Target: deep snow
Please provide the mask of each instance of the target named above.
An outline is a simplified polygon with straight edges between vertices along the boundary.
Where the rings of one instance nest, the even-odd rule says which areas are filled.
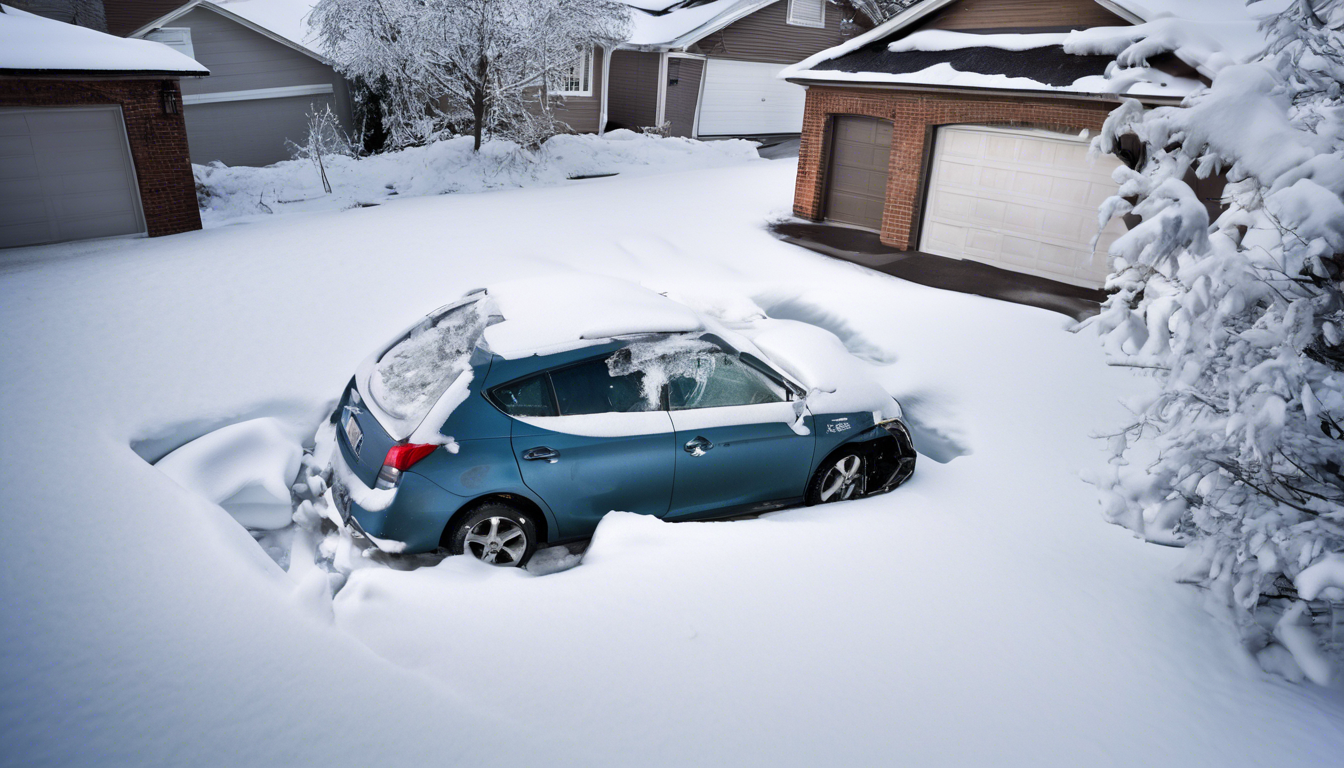
[[[430,758],[443,764],[726,765],[1335,765],[1344,749],[1344,689],[1287,684],[1238,658],[1232,634],[1197,609],[1201,595],[1171,577],[1181,553],[1141,542],[1101,519],[1095,490],[1078,478],[1106,460],[1099,433],[1125,421],[1123,401],[1147,388],[1134,371],[1105,367],[1098,340],[1053,313],[909,284],[777,242],[763,225],[789,209],[795,163],[757,161],[708,170],[532,189],[405,199],[374,208],[301,213],[153,240],[119,239],[7,251],[0,258],[0,435],[0,508],[9,547],[0,562],[0,735],[5,763],[364,766]],[[563,274],[576,270],[609,274],[730,308],[748,296],[773,316],[823,325],[882,366],[877,373],[945,464],[924,459],[909,485],[880,498],[735,522],[674,525],[624,514],[608,518],[581,566],[541,577],[453,558],[408,572],[373,564],[354,571],[332,602],[325,572],[284,572],[225,511],[143,461],[214,427],[273,416],[294,441],[309,438],[362,358],[426,312],[478,286],[521,274]]]

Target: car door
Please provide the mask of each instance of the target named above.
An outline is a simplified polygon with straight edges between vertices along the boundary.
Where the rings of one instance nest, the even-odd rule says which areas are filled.
[[[764,509],[803,497],[815,443],[808,416],[801,428],[796,428],[797,412],[786,387],[732,355],[718,352],[702,356],[693,375],[676,376],[668,382],[668,406],[676,433],[675,476],[669,518],[687,518],[734,510]]]
[[[561,537],[589,535],[603,515],[612,510],[663,516],[668,512],[672,491],[675,443],[671,420],[659,401],[648,402],[642,393],[643,373],[611,376],[604,357],[548,371],[491,390],[495,401],[514,417],[511,440],[524,483],[553,510]]]

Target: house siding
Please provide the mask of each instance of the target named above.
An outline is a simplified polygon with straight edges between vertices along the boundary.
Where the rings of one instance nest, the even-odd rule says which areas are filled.
[[[792,64],[825,49],[838,45],[847,38],[841,29],[842,12],[855,13],[849,9],[843,9],[829,3],[825,4],[825,28],[817,28],[788,25],[787,20],[788,0],[780,0],[701,39],[688,50],[716,58],[735,60]]]
[[[212,71],[208,78],[183,80],[182,89],[187,96],[309,85],[330,85],[333,93],[271,99],[257,99],[186,105],[185,109],[193,163],[202,164],[217,161],[230,165],[266,165],[290,158],[286,140],[302,141],[306,133],[306,114],[311,107],[319,110],[329,106],[347,131],[352,125],[349,93],[346,82],[331,66],[207,9],[197,8],[171,22],[168,27],[190,27],[195,58]]]
[[[1013,30],[1043,28],[1084,28],[1096,26],[1129,26],[1129,22],[1103,8],[1093,0],[960,0],[932,14],[907,31],[922,29],[969,30]]]
[[[200,229],[201,224],[188,152],[188,139],[183,114],[169,115],[163,113],[162,90],[165,86],[180,94],[176,80],[81,80],[0,78],[0,107],[22,107],[120,105],[136,175],[148,236],[155,237]]]
[[[634,129],[655,125],[657,109],[659,61],[660,54],[617,50],[613,52],[609,78],[608,103],[608,120],[613,126]]]
[[[670,57],[669,62],[669,82],[666,94],[665,119],[670,123],[670,136],[689,137],[693,132],[699,93],[705,62],[697,59]],[[676,85],[672,82],[675,77]]]
[[[576,133],[597,133],[600,128],[601,98],[602,90],[605,85],[603,79],[604,50],[598,47],[594,49],[591,96],[565,96],[562,104],[557,104],[553,109],[554,116]]]
[[[907,251],[917,248],[927,170],[937,126],[964,124],[1025,127],[1072,133],[1084,130],[1099,131],[1114,104],[1056,99],[1036,99],[1005,96],[976,96],[922,92],[897,92],[869,89],[814,86],[808,90],[795,188],[794,212],[800,217],[820,221],[824,214],[826,173],[830,134],[836,115],[865,115],[893,122],[887,187],[880,232],[881,243]]]

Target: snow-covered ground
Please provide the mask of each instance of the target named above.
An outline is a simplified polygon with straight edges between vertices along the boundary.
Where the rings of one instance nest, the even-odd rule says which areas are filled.
[[[763,224],[791,206],[793,161],[743,161],[732,166],[655,176],[602,178],[542,188],[394,199],[377,207],[295,213],[155,240],[110,240],[10,251],[0,255],[0,508],[7,545],[0,562],[0,762],[111,765],[378,765],[413,760],[447,764],[670,765],[1335,765],[1344,750],[1344,689],[1287,684],[1238,657],[1234,635],[1197,609],[1201,595],[1171,578],[1180,552],[1144,543],[1101,519],[1095,490],[1078,479],[1105,461],[1103,432],[1124,422],[1123,401],[1147,387],[1134,371],[1105,367],[1098,341],[1055,313],[912,285],[774,241]],[[579,271],[608,274],[726,306],[748,297],[774,315],[823,324],[868,358],[890,363],[877,371],[946,464],[924,458],[910,484],[885,497],[734,522],[674,525],[623,514],[608,518],[580,566],[542,577],[454,558],[417,570],[357,569],[333,601],[283,571],[225,511],[144,461],[192,437],[258,416],[290,441],[309,439],[363,355],[424,313],[477,286],[509,277]]]

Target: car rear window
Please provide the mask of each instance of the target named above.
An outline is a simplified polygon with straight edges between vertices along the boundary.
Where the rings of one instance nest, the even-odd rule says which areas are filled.
[[[454,380],[470,367],[471,356],[487,325],[487,320],[479,311],[479,302],[471,302],[427,319],[384,353],[376,364],[369,382],[369,395],[381,410],[401,422],[415,425],[422,420]]]
[[[491,391],[492,398],[508,415],[521,417],[548,417],[557,415],[551,389],[545,373],[526,379],[497,387]]]

